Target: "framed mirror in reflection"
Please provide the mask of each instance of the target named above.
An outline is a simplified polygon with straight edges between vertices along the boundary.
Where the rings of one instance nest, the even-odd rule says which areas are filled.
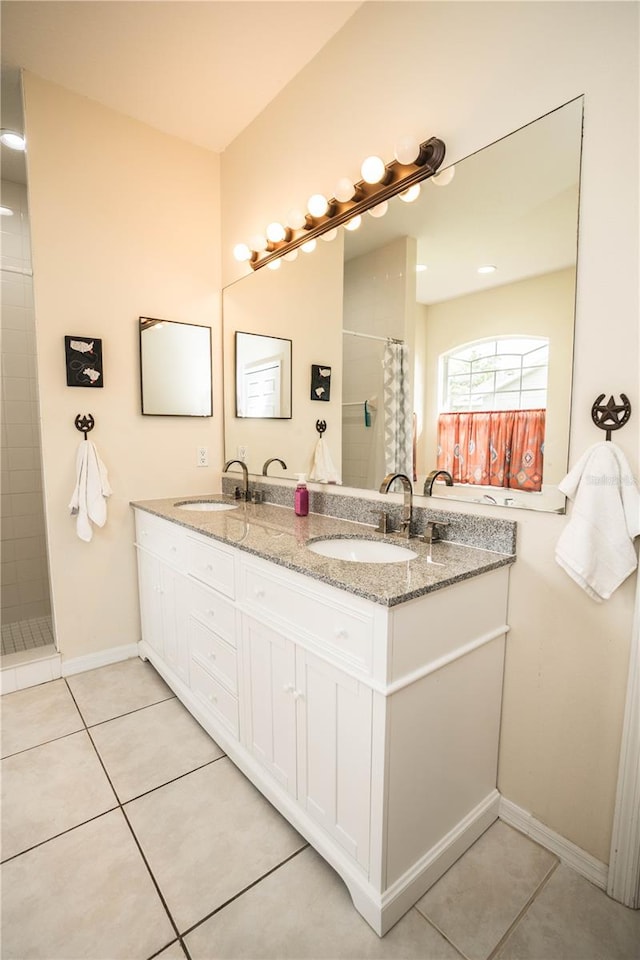
[[[394,197],[384,218],[364,217],[360,230],[339,232],[340,268],[323,269],[300,303],[312,327],[315,289],[341,289],[340,315],[318,318],[326,333],[339,324],[342,343],[341,355],[322,355],[340,375],[325,416],[331,453],[347,488],[378,490],[382,477],[393,470],[412,477],[416,493],[539,510],[562,511],[566,500],[556,487],[567,471],[573,354],[578,210],[583,105],[580,97],[444,170],[442,176],[424,182],[416,200]],[[274,453],[295,464],[293,471],[307,471],[314,445],[301,449],[298,430],[296,447],[287,450],[282,434]],[[282,296],[290,302],[296,264],[286,264],[268,280],[280,284]],[[447,485],[445,473],[430,481],[437,469],[447,471],[454,483]],[[256,282],[257,274],[239,280],[235,287]]]
[[[156,416],[179,416],[212,417],[212,390],[211,327],[153,318],[139,317],[139,325],[142,414]]]
[[[256,419],[290,419],[292,415],[292,383],[291,379],[292,359],[292,340],[282,338],[235,331],[235,365],[236,417]]]

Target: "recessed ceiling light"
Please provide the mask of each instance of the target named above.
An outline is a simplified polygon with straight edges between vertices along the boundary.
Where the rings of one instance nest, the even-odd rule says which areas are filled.
[[[22,135],[14,131],[6,129],[2,129],[0,132],[0,142],[4,145],[12,149],[21,151],[25,151],[25,140]]]
[[[484,265],[477,268],[477,272],[480,274],[489,274],[497,271],[497,267],[494,265],[489,265]]]
[[[14,215],[14,211],[8,207],[4,206],[0,206],[0,216],[10,216]]]
[[[424,272],[427,270],[427,266],[428,265],[420,263],[416,265],[416,271],[417,273]]]

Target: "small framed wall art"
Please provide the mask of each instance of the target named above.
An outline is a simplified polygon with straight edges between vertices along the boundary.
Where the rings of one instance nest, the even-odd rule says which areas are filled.
[[[65,353],[67,385],[71,387],[103,387],[102,339],[80,336],[65,336]]]
[[[310,396],[311,400],[326,401],[330,401],[331,370],[331,366],[313,364],[311,367],[311,391]]]

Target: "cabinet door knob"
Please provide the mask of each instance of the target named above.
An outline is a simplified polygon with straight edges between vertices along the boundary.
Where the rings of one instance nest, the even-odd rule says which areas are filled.
[[[291,683],[286,683],[283,688],[284,692],[289,693],[293,693],[295,688],[293,684]]]
[[[296,689],[294,690],[293,691],[293,697],[296,702],[299,700],[303,700],[304,696],[302,692]]]

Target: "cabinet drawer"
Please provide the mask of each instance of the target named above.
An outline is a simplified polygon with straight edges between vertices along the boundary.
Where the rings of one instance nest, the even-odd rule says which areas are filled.
[[[238,737],[239,732],[238,715],[238,700],[231,694],[199,664],[196,660],[192,659],[191,664],[191,687],[192,691],[200,703],[231,731],[234,736]]]
[[[191,580],[189,584],[189,611],[191,615],[200,620],[210,629],[223,638],[234,647],[236,646],[235,609],[233,605],[213,590],[204,585]]]
[[[340,666],[351,666],[368,675],[372,673],[374,628],[373,613],[359,605],[358,598],[351,598],[336,590],[328,597],[319,596],[312,588],[308,590],[296,583],[290,575],[274,575],[259,568],[245,564],[242,570],[242,601],[255,617],[281,628],[288,628],[294,639],[307,639],[317,651],[330,655],[331,660]]]
[[[235,594],[234,579],[234,551],[223,547],[210,541],[189,536],[187,540],[187,572],[196,579],[218,590],[230,598],[234,598]]]
[[[137,544],[175,566],[183,568],[185,559],[185,542],[186,538],[184,530],[171,522],[136,509],[135,513],[136,533],[136,540]]]
[[[235,649],[191,616],[188,627],[190,652],[192,658],[198,665],[214,675],[235,694],[237,694],[237,662]]]

